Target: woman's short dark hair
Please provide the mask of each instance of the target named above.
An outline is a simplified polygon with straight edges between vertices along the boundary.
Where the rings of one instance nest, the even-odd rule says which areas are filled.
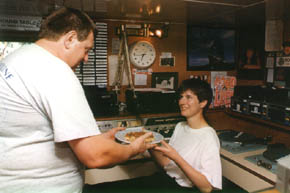
[[[94,22],[91,19],[86,13],[82,12],[79,10],[71,8],[62,7],[52,13],[43,20],[41,25],[39,35],[38,33],[38,38],[41,39],[43,38],[51,40],[56,41],[63,35],[69,32],[70,31],[75,30],[77,33],[77,37],[79,41],[82,41],[86,39],[91,31],[94,32],[96,29]]]
[[[191,79],[187,79],[183,81],[182,82],[178,90],[178,94],[182,94],[184,92],[188,90],[191,90],[198,98],[199,102],[205,101],[205,100],[207,101],[207,105],[204,107],[204,111],[207,110],[212,101],[213,95],[211,87],[208,82],[205,81],[197,78],[193,78]]]

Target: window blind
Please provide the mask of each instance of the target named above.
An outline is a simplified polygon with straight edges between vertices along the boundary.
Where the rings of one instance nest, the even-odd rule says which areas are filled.
[[[107,76],[107,52],[108,36],[107,23],[97,22],[96,23],[96,24],[98,32],[99,33],[95,34],[94,44],[93,48],[89,51],[88,56],[88,60],[87,62],[83,62],[76,68],[75,73],[78,78],[83,86],[96,86],[100,88],[106,88],[108,79]]]

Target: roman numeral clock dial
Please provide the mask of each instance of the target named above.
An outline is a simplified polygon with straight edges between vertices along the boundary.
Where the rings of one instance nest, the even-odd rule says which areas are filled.
[[[156,52],[154,46],[150,43],[146,41],[138,41],[130,46],[130,52],[129,50],[130,59],[131,63],[137,68],[144,69],[149,67],[154,63],[156,56]]]

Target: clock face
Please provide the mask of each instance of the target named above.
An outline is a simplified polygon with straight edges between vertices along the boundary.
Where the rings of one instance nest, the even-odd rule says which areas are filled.
[[[131,46],[130,53],[130,60],[133,65],[138,68],[147,68],[152,65],[156,57],[156,52],[152,44],[146,41],[139,41]]]

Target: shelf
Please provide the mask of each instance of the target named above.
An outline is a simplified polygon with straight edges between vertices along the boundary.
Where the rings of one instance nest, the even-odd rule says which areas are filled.
[[[240,118],[264,125],[273,127],[279,130],[285,131],[286,132],[290,132],[290,126],[288,126],[273,122],[269,120],[267,120],[261,119],[252,115],[243,114],[241,113],[235,112],[230,109],[226,109],[225,112],[229,115],[231,116]]]

